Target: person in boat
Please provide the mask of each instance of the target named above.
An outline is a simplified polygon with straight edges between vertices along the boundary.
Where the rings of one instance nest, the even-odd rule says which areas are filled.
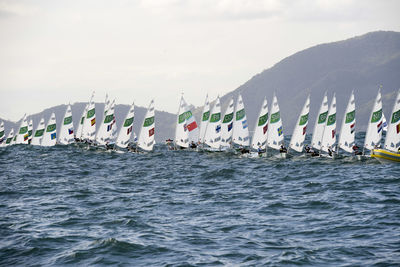
[[[352,149],[355,155],[362,155],[362,153],[363,152],[359,151],[359,148],[355,143],[352,147]]]
[[[113,147],[109,142],[108,140],[105,145],[107,151],[108,150],[112,150],[113,148]]]
[[[285,144],[281,144],[280,149],[280,153],[287,153],[287,148],[283,145]]]
[[[257,151],[259,156],[261,156],[263,152],[263,150],[261,144],[259,144]]]
[[[306,144],[304,148],[306,153],[311,153],[314,152],[310,150],[312,149],[307,145]]]
[[[194,149],[198,147],[197,146],[194,142],[193,140],[190,145],[190,148]]]
[[[329,156],[332,156],[333,152],[331,146],[328,147],[328,152]]]
[[[400,148],[399,146],[397,153],[400,153]]]

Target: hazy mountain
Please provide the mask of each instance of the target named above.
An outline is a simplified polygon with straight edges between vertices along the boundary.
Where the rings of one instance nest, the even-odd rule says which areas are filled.
[[[328,91],[328,100],[331,101],[334,91],[337,98],[337,115],[339,128],[351,90],[355,89],[356,106],[357,130],[365,130],[369,119],[373,101],[376,96],[378,88],[382,84],[384,114],[389,118],[393,105],[395,94],[400,86],[400,33],[379,31],[370,33],[342,41],[318,45],[294,54],[284,59],[272,67],[256,75],[237,89],[221,98],[224,110],[230,98],[236,97],[241,91],[245,105],[250,128],[252,130],[263,99],[266,95],[270,107],[274,91],[278,98],[285,134],[291,134],[295,123],[308,94],[311,93],[310,122],[308,133],[312,133],[312,128],[325,91]]]
[[[222,107],[224,112],[230,98],[236,97],[240,91],[244,99],[250,130],[253,129],[263,98],[267,97],[270,107],[273,93],[276,92],[280,106],[285,134],[291,134],[293,128],[302,107],[308,94],[311,93],[310,121],[308,133],[312,133],[312,128],[325,91],[329,92],[328,97],[330,102],[335,91],[337,99],[337,105],[338,131],[351,90],[355,90],[356,103],[357,131],[366,129],[373,102],[380,84],[382,87],[384,112],[388,118],[392,109],[395,93],[400,86],[400,33],[379,31],[367,34],[342,41],[318,45],[299,52],[284,59],[272,67],[256,75],[237,89],[221,97]],[[173,138],[175,125],[176,115],[166,112],[156,111],[156,141],[160,142],[168,138]],[[32,115],[34,122],[34,129],[43,115],[47,123],[52,111],[56,113],[57,121],[61,121],[66,108],[64,104],[44,110],[42,113]],[[138,133],[144,117],[145,107],[135,107],[134,131]],[[116,105],[116,111],[117,125],[120,126],[129,108],[129,105]],[[75,127],[82,113],[85,103],[75,103],[72,108]],[[104,104],[96,104],[96,112],[97,122],[102,118]],[[6,133],[10,132],[10,127],[16,127],[15,123],[5,121]],[[194,113],[199,120],[202,107],[198,107]],[[191,99],[186,99],[189,104]]]

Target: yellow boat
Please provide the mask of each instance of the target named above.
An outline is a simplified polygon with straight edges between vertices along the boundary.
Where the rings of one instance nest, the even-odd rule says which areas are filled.
[[[371,152],[371,157],[375,158],[381,162],[400,162],[400,153],[392,152],[388,150],[384,149],[373,149]]]

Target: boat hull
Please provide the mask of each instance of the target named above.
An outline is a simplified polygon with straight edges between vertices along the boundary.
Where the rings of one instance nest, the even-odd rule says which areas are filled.
[[[371,157],[374,158],[383,163],[392,162],[396,162],[400,163],[400,153],[397,153],[393,152],[383,149],[373,149],[371,152]]]

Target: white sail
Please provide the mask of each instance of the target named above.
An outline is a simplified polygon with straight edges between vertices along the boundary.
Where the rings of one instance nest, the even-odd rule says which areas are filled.
[[[183,98],[183,101],[186,106],[186,117],[185,115],[186,121],[186,127],[188,131],[189,144],[190,143],[192,142],[197,143],[199,140],[199,128],[196,121],[194,116],[188,105]]]
[[[96,128],[96,123],[95,104],[93,99],[94,97],[94,91],[93,93],[90,100],[89,105],[84,122],[83,127],[82,134],[82,138],[85,140],[93,141],[95,140]]]
[[[221,143],[221,112],[220,101],[219,96],[218,96],[215,102],[215,104],[211,112],[210,118],[207,127],[204,139],[205,144],[206,144],[212,148],[216,149],[220,149]]]
[[[105,113],[104,116],[102,123],[101,123],[95,139],[97,144],[100,145],[106,145],[112,138],[112,130],[114,123],[114,118],[115,100],[114,100]]]
[[[328,154],[328,150],[334,151],[334,145],[336,142],[336,97],[334,93],[333,98],[331,104],[329,108],[328,115],[323,134],[321,144],[321,150],[327,152]]]
[[[41,142],[41,146],[54,146],[56,143],[57,137],[56,128],[56,118],[54,112],[53,112],[49,120],[45,129],[46,129],[43,135],[42,141]]]
[[[234,109],[234,101],[232,97],[228,104],[228,106],[223,117],[222,123],[221,126],[221,147],[231,147],[233,129]]]
[[[249,146],[249,133],[247,119],[244,106],[243,100],[241,95],[239,94],[236,105],[235,112],[233,127],[232,142],[238,145],[243,146]]]
[[[86,104],[84,109],[80,118],[80,122],[79,120],[78,125],[75,135],[75,138],[81,139],[82,137],[82,132],[85,119],[86,115],[89,105],[89,102],[88,104]]]
[[[2,145],[3,146],[7,146],[12,145],[12,144],[14,137],[14,129],[12,128],[8,135],[7,136],[7,137]]]
[[[205,137],[206,130],[210,115],[210,106],[208,98],[208,95],[206,95],[205,103],[204,106],[202,114],[200,128],[199,141],[200,143],[204,143],[204,135]]]
[[[3,120],[0,124],[0,146],[4,143],[6,139],[5,136],[5,131],[4,124]]]
[[[379,88],[370,117],[365,138],[364,147],[365,148],[371,150],[377,146],[379,146],[381,141],[383,129],[382,110],[382,105],[381,92]]]
[[[131,107],[126,116],[122,126],[121,127],[117,138],[115,143],[118,147],[122,148],[126,148],[128,146],[129,142],[131,136],[133,131],[134,113],[134,103],[132,103]]]
[[[328,113],[328,102],[327,93],[325,92],[316,120],[314,127],[311,143],[311,146],[316,149],[320,150],[321,148],[321,143],[324,130]]]
[[[306,135],[306,131],[308,123],[309,112],[310,102],[310,96],[308,96],[299,116],[294,129],[291,139],[289,147],[294,150],[298,152],[302,152]]]
[[[152,100],[147,110],[142,126],[139,136],[138,142],[138,146],[142,149],[147,151],[151,151],[153,149],[154,143],[155,126],[154,113],[155,115],[154,106],[154,100]]]
[[[30,119],[28,125],[28,144],[30,144],[32,140],[33,128],[33,123],[32,119]]]
[[[280,146],[283,145],[284,137],[282,123],[278,102],[276,95],[274,93],[273,99],[270,118],[269,129],[267,140],[267,146],[277,150],[280,149]]]
[[[266,149],[267,138],[268,130],[268,105],[266,97],[265,97],[260,110],[259,114],[258,119],[256,122],[254,133],[252,140],[251,147],[252,149],[257,150],[260,148],[262,149]]]
[[[42,140],[45,128],[44,118],[41,118],[41,119],[36,129],[32,138],[31,144],[33,145],[37,145],[37,146],[41,145],[41,140]]]
[[[184,100],[183,96],[181,96],[177,117],[175,132],[175,146],[181,147],[184,148],[188,148],[189,146],[189,133],[186,126],[186,117],[187,107]]]
[[[16,140],[15,143],[18,144],[28,144],[29,135],[28,130],[28,123],[27,119],[26,114],[25,114],[21,121],[18,132],[16,136]]]
[[[352,91],[346,109],[342,122],[341,129],[338,142],[339,148],[341,148],[347,152],[351,153],[353,151],[352,147],[354,146],[355,136],[355,126],[356,122],[355,113],[355,102],[354,91]]]
[[[61,126],[59,133],[58,142],[59,143],[64,145],[68,145],[74,141],[73,135],[74,137],[74,132],[72,114],[71,106],[70,103],[67,107]]]
[[[397,97],[394,104],[391,117],[390,118],[387,132],[384,147],[386,149],[393,152],[398,152],[398,150],[400,146],[400,90],[399,88],[397,95]]]

